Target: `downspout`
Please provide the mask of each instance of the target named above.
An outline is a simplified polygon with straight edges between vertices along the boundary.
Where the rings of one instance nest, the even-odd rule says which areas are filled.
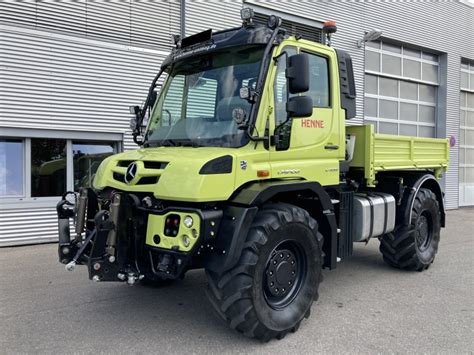
[[[185,27],[185,23],[186,15],[185,17],[186,5],[186,0],[180,0],[180,34],[181,38],[184,38],[186,35]]]

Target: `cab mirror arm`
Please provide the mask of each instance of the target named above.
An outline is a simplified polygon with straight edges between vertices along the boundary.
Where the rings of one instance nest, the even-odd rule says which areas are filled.
[[[263,137],[258,136],[254,136],[249,133],[250,129],[245,129],[245,132],[247,136],[249,139],[250,140],[254,142],[266,142],[268,141],[270,137],[268,135],[264,135]],[[254,126],[253,128],[255,128]]]
[[[158,80],[164,71],[163,66],[153,80],[150,86],[147,97],[142,109],[138,106],[133,106],[131,107],[131,113],[135,114],[135,118],[131,120],[131,127],[134,122],[134,127],[132,127],[132,134],[134,143],[138,145],[143,145],[144,141],[138,139],[138,137],[141,133],[140,128],[145,117],[146,111],[148,108],[153,106],[156,100],[157,96],[154,90],[158,85]],[[132,113],[132,107],[134,108]]]

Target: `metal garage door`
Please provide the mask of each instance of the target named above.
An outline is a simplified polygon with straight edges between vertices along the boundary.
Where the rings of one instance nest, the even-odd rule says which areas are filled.
[[[376,132],[383,133],[424,137],[436,137],[435,129],[436,125],[437,89],[439,85],[438,70],[439,59],[437,55],[402,45],[378,41],[366,43],[365,60],[365,122],[375,124]]]
[[[461,65],[461,105],[459,155],[459,206],[465,206],[474,205],[474,62],[463,62]]]

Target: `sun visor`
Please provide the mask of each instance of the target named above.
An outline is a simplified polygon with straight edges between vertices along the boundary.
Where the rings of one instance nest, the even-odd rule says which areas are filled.
[[[185,48],[193,45],[198,43],[210,41],[212,38],[212,29],[208,29],[208,30],[186,37],[181,40],[181,48]]]

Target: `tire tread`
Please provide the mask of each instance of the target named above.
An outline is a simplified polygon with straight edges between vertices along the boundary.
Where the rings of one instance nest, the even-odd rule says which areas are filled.
[[[424,204],[428,200],[434,200],[439,213],[439,204],[434,193],[430,189],[420,188],[415,198],[412,211],[412,220],[409,226],[400,225],[395,227],[393,231],[382,236],[380,242],[380,250],[383,256],[383,260],[389,265],[396,268],[407,270],[423,271],[429,267],[431,263],[425,263],[418,257],[415,243],[415,228],[413,221],[417,219],[421,212]]]
[[[302,319],[290,328],[278,331],[267,328],[258,318],[252,300],[252,276],[256,266],[260,250],[269,241],[269,235],[282,225],[292,222],[300,222],[305,224],[314,232],[319,250],[319,261],[322,269],[323,257],[322,249],[323,237],[318,231],[318,223],[304,210],[292,205],[280,203],[275,203],[264,206],[257,215],[252,224],[237,265],[233,268],[219,275],[206,270],[209,285],[207,295],[216,311],[232,328],[245,335],[266,342],[274,338],[282,339],[290,332],[295,332],[299,327]],[[304,318],[309,316],[311,307],[305,311]],[[313,301],[318,300],[317,286]],[[319,272],[318,286],[322,279],[321,271]]]

